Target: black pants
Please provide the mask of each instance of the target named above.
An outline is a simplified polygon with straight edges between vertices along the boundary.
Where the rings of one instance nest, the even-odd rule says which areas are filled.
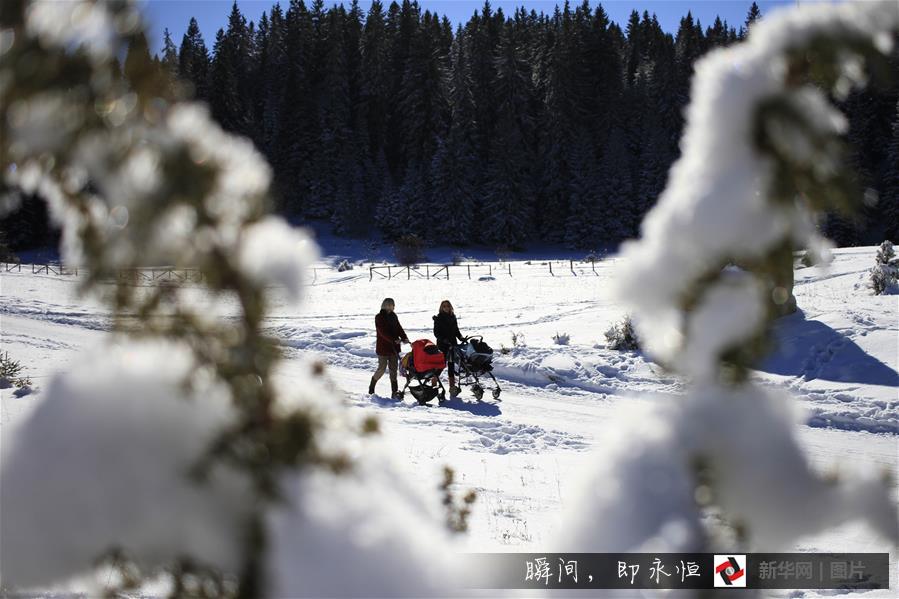
[[[445,356],[449,373],[454,373],[455,355],[455,351],[454,349],[456,345],[454,341],[438,340],[436,344],[438,348]]]

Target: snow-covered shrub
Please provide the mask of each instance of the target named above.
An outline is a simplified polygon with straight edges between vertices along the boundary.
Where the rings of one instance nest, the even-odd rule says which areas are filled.
[[[615,323],[605,332],[606,346],[610,349],[622,351],[632,351],[639,350],[640,346],[638,338],[633,326],[633,322],[630,316],[626,316],[619,321]]]
[[[344,272],[350,270],[354,268],[353,264],[346,259],[344,259],[337,264],[336,269],[339,272]]]
[[[594,249],[585,256],[584,261],[588,263],[595,263],[601,260],[600,256]]]
[[[853,187],[854,177],[843,154],[846,120],[829,98],[842,98],[865,80],[865,65],[886,69],[892,40],[899,26],[899,3],[892,1],[801,6],[783,10],[753,24],[747,41],[709,53],[695,65],[681,155],[670,171],[666,188],[641,225],[641,239],[623,244],[616,294],[631,306],[639,339],[648,353],[691,382],[686,394],[611,424],[618,438],[605,444],[593,476],[567,515],[559,540],[566,551],[713,551],[719,548],[708,512],[713,508],[733,529],[736,541],[726,549],[789,548],[800,538],[853,519],[863,521],[893,543],[899,542],[899,517],[882,472],[835,479],[817,475],[797,442],[796,415],[788,397],[756,387],[748,373],[765,356],[769,326],[791,299],[793,247],[805,247],[818,256],[826,253],[827,243],[815,232],[814,213],[857,206],[861,195]],[[721,269],[726,264],[740,264],[740,269]]]
[[[166,575],[176,590],[199,575],[224,588],[232,580],[240,596],[297,596],[334,588],[333,570],[308,557],[325,556],[341,569],[340,585],[384,596],[409,582],[419,595],[445,588],[446,565],[431,556],[450,553],[444,521],[413,486],[398,479],[369,446],[378,442],[362,434],[377,427],[359,427],[317,368],[298,387],[283,388],[275,384],[282,354],[263,328],[273,286],[286,288],[294,302],[300,298],[304,271],[318,253],[309,235],[266,213],[271,171],[251,142],[224,132],[201,104],[180,100],[155,64],[129,53],[130,75],[122,79],[118,60],[132,44],[146,44],[138,7],[133,2],[8,2],[0,12],[0,169],[3,185],[43,197],[61,230],[64,262],[88,266],[80,288],[106,302],[112,314],[112,330],[105,344],[52,382],[32,413],[2,439],[0,546],[4,591],[17,585],[50,585],[86,571],[103,558],[134,564],[128,577]],[[150,263],[198,270],[206,297],[235,305],[236,315],[221,315],[182,286],[132,286],[116,275]]]
[[[558,345],[568,345],[570,341],[570,335],[567,333],[561,333],[556,332],[552,337],[553,342]]]
[[[896,258],[893,245],[888,239],[879,246],[875,261],[875,265],[871,270],[869,276],[869,284],[875,295],[880,295],[890,293],[895,291],[899,277],[899,259]]]
[[[425,251],[425,243],[419,236],[412,234],[401,236],[394,244],[394,252],[398,263],[402,265],[415,265],[425,260],[424,249]]]
[[[874,261],[878,264],[896,265],[899,261],[896,257],[893,243],[885,239],[879,247]]]
[[[895,290],[897,283],[897,267],[886,264],[877,264],[870,270],[869,280],[869,284],[874,294],[879,295],[889,294]]]
[[[18,389],[26,388],[31,386],[31,380],[23,374],[24,370],[20,362],[14,360],[10,357],[8,352],[2,352],[0,355],[0,389],[5,389],[15,387]]]
[[[517,349],[526,347],[524,332],[516,331],[511,332],[511,346],[509,347],[505,346],[505,344],[501,344],[500,351],[501,354],[506,355],[511,353]]]
[[[521,331],[513,331],[511,334],[512,348],[519,348],[526,346],[525,334]]]
[[[807,251],[803,251],[799,253],[796,259],[797,264],[795,268],[807,268],[815,265],[814,261],[811,254]]]
[[[462,252],[456,251],[452,253],[451,262],[453,265],[457,266],[464,263],[466,259]]]

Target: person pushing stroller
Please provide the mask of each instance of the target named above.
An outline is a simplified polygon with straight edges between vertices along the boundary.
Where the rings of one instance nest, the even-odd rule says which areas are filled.
[[[452,304],[449,300],[443,300],[440,305],[438,314],[433,317],[434,323],[434,334],[438,348],[445,354],[447,361],[447,369],[449,381],[449,388],[450,396],[457,396],[462,390],[455,385],[455,351],[456,341],[464,341],[465,339],[460,333]]]
[[[400,342],[410,343],[408,338],[395,313],[395,301],[391,298],[385,298],[382,302],[381,309],[375,318],[375,322],[377,334],[376,351],[378,358],[378,367],[371,379],[368,394],[374,394],[376,384],[388,368],[391,387],[391,395],[393,399],[400,399],[397,376],[398,364],[398,357],[401,347]]]

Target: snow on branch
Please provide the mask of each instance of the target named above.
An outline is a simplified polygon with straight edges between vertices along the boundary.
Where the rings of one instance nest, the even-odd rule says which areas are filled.
[[[0,526],[4,585],[50,585],[89,571],[100,559],[126,560],[142,576],[168,575],[175,594],[198,576],[241,596],[296,596],[332,585],[331,573],[321,563],[297,576],[296,563],[312,555],[341,561],[344,585],[373,594],[389,594],[401,577],[421,594],[444,588],[448,569],[434,570],[431,557],[449,552],[443,518],[427,510],[418,488],[401,481],[386,455],[354,420],[319,370],[310,369],[287,390],[274,383],[281,350],[263,331],[272,286],[286,288],[293,301],[300,299],[304,271],[318,252],[309,236],[267,213],[271,171],[250,141],[222,131],[202,104],[187,101],[148,55],[130,54],[123,77],[115,59],[146,42],[134,2],[8,2],[0,12],[0,165],[3,187],[41,194],[63,231],[63,260],[88,267],[81,289],[105,300],[113,313],[113,333],[105,344],[54,379],[32,415],[3,439],[0,484],[4,513]],[[238,306],[236,317],[217,314],[197,301],[197,290],[175,285],[137,287],[118,276],[124,270],[157,265],[192,268],[201,272],[204,297]]]
[[[618,295],[634,306],[638,332],[643,334],[648,350],[661,360],[685,372],[694,373],[693,367],[680,362],[687,344],[695,342],[688,334],[691,307],[725,265],[736,264],[763,281],[765,294],[776,304],[787,303],[792,274],[783,273],[785,258],[793,247],[807,247],[817,254],[826,253],[828,245],[814,230],[811,210],[839,208],[852,202],[840,137],[846,130],[846,119],[829,101],[821,83],[840,93],[863,80],[863,61],[884,60],[899,14],[895,1],[804,5],[772,14],[752,28],[747,42],[712,52],[696,63],[685,132],[681,142],[682,156],[672,167],[666,189],[642,224],[640,240],[626,244],[622,252],[626,266],[619,271]],[[746,331],[723,332],[718,345],[725,348],[751,341]],[[729,311],[726,301],[720,308]]]
[[[792,307],[792,249],[797,246],[826,254],[828,244],[815,233],[814,211],[851,208],[857,198],[843,153],[845,119],[830,101],[865,81],[865,66],[876,72],[899,25],[899,3],[890,1],[811,5],[781,10],[754,24],[747,42],[710,53],[696,64],[680,159],[673,165],[665,191],[642,225],[642,238],[623,247],[617,293],[631,307],[641,341],[651,354],[692,381],[685,396],[609,425],[613,438],[603,448],[594,474],[571,509],[557,544],[565,551],[711,551],[721,547],[722,530],[746,549],[792,548],[800,537],[851,520],[862,520],[891,543],[899,541],[896,506],[881,473],[861,473],[854,480],[826,479],[813,472],[797,441],[796,415],[789,396],[756,388],[749,380],[749,371],[767,351],[767,326]],[[714,511],[727,526],[717,526],[706,515]]]

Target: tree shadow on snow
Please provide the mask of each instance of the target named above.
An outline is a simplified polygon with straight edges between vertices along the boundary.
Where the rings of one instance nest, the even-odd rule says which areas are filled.
[[[774,324],[773,333],[777,348],[759,367],[760,371],[780,375],[801,377],[808,381],[816,379],[852,383],[893,386],[899,385],[899,372],[867,353],[849,338],[820,321],[806,319],[803,311],[799,310],[794,314],[781,318]]]
[[[457,396],[454,398],[449,398],[438,407],[443,408],[469,412],[475,415],[481,416],[492,417],[498,416],[502,413],[498,404],[487,402],[489,401],[478,401],[473,398],[467,400]],[[431,403],[436,405],[436,400]]]

